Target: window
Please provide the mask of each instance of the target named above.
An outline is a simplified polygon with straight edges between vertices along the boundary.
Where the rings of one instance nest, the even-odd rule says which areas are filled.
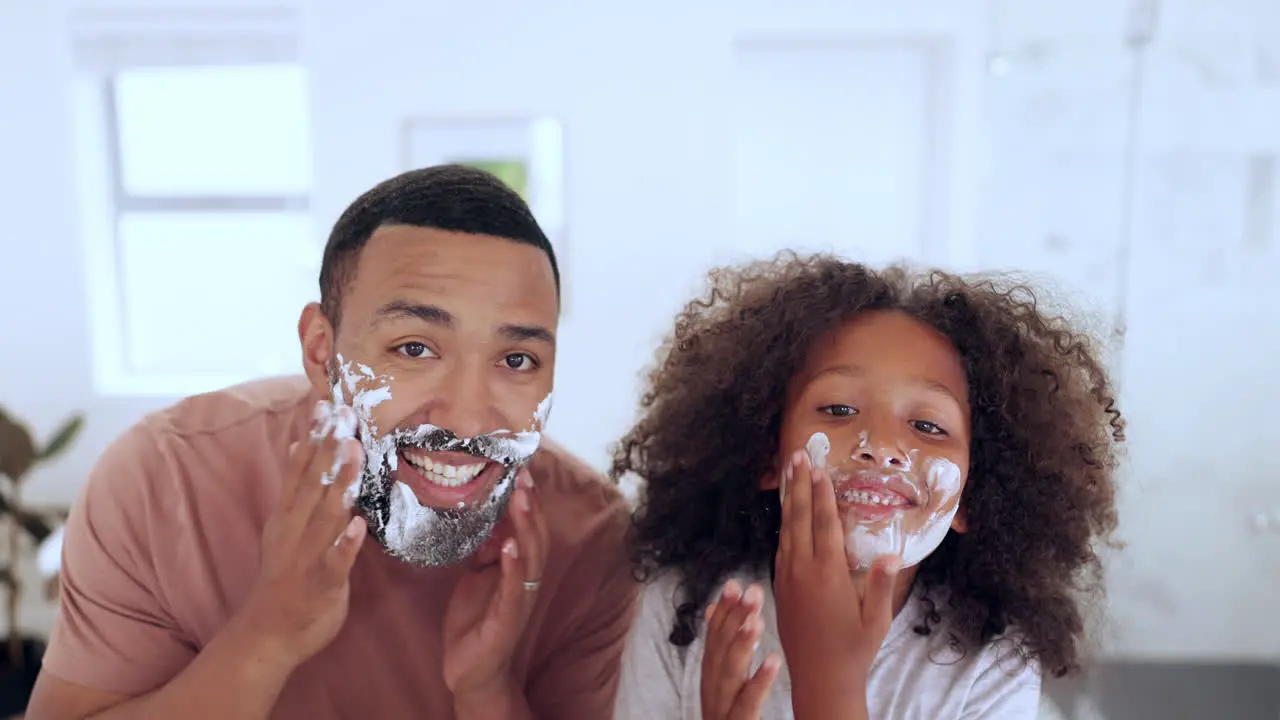
[[[127,42],[98,43],[80,93],[80,157],[85,165],[83,197],[95,385],[99,393],[110,395],[188,395],[267,375],[295,372],[300,368],[296,324],[303,305],[316,297],[321,246],[308,206],[312,172],[305,70],[282,53],[219,62],[217,57],[192,57],[187,38],[170,38],[155,52],[118,52]],[[213,49],[264,46],[221,39]],[[184,47],[176,62],[164,62],[165,48]],[[100,63],[104,55],[128,61]]]

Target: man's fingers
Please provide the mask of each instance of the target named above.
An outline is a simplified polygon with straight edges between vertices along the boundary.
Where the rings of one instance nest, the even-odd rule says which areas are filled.
[[[777,676],[781,665],[781,658],[776,654],[770,654],[748,681],[744,684],[738,694],[730,717],[736,720],[756,720],[762,716],[764,703]]]
[[[280,498],[280,502],[286,506],[292,506],[303,487],[307,475],[306,470],[311,464],[315,455],[319,448],[319,441],[309,435],[296,441],[290,445],[288,460],[286,464],[286,473]],[[320,420],[314,420],[309,433],[316,433],[320,425]],[[317,417],[321,412],[317,410]]]
[[[520,557],[521,551],[516,538],[507,538],[503,543],[500,562],[500,576],[497,589],[488,607],[481,631],[487,642],[494,642],[497,636],[512,638],[518,632],[527,592],[524,585],[523,566]]]
[[[846,561],[845,556],[843,530],[836,501],[834,488],[829,472],[824,469],[813,469],[812,474],[812,509],[813,543],[815,557],[837,561],[843,566]]]
[[[311,512],[305,534],[305,541],[319,553],[326,549],[329,542],[338,535],[351,517],[351,510],[346,500],[348,487],[363,470],[364,460],[363,449],[359,442],[353,439],[339,441],[333,453],[334,459],[325,473],[329,473],[333,479],[326,484],[321,483],[318,477],[315,482],[319,485],[318,497]]]
[[[514,534],[518,546],[522,569],[521,578],[528,581],[541,581],[546,557],[546,545],[547,541],[545,522],[540,508],[529,487],[523,486],[517,488],[512,498],[513,509],[510,513]]]
[[[350,519],[335,543],[326,553],[324,561],[330,575],[336,583],[340,583],[348,578],[352,566],[367,535],[367,526],[363,516],[355,516]]]

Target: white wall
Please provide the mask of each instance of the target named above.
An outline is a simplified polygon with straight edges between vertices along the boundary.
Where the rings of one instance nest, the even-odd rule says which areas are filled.
[[[357,194],[401,169],[401,123],[411,115],[552,114],[565,122],[569,236],[560,243],[567,292],[552,432],[594,464],[605,466],[608,446],[632,421],[639,370],[709,264],[761,253],[766,240],[743,246],[732,231],[730,102],[733,40],[758,35],[922,37],[950,44],[938,187],[928,219],[942,245],[929,248],[928,260],[956,267],[1024,267],[1053,271],[1106,306],[1112,296],[1106,271],[1116,250],[1122,169],[1113,157],[1122,144],[1128,65],[1119,41],[1126,17],[1120,2],[1038,3],[926,0],[892,3],[827,0],[678,3],[674,0],[615,8],[560,0],[540,2],[416,3],[368,0],[355,6],[330,0],[305,7],[300,38],[311,75],[316,182],[313,205],[320,228],[326,227]],[[1150,210],[1156,170],[1146,169],[1139,215],[1130,302],[1133,309],[1124,378],[1134,449],[1124,533],[1134,543],[1116,592],[1124,649],[1135,655],[1280,657],[1280,632],[1256,625],[1280,587],[1280,542],[1246,532],[1245,508],[1280,509],[1269,409],[1280,399],[1267,361],[1280,344],[1273,315],[1230,316],[1280,298],[1253,291],[1279,267],[1274,250],[1249,254],[1207,235],[1229,221],[1231,197],[1181,223],[1194,225],[1181,255],[1164,244],[1167,196]],[[84,409],[91,422],[73,455],[31,482],[32,498],[65,503],[106,443],[140,415],[170,400],[102,398],[93,393],[71,134],[71,62],[64,33],[72,1],[0,0],[0,378],[0,400],[47,434],[66,413]],[[1191,0],[1169,0],[1161,31],[1218,54],[1280,26],[1259,10],[1265,3],[1235,0],[1211,14]],[[1241,135],[1220,130],[1231,116],[1276,116],[1254,87],[1231,95],[1248,109],[1187,128],[1157,122],[1190,113],[1177,99],[1212,106],[1222,95],[1182,93],[1176,62],[1166,52],[1151,71],[1173,94],[1147,118],[1146,134],[1174,147]],[[1044,44],[1067,54],[1048,70],[1001,85],[984,75],[989,36],[993,50]],[[1054,165],[1038,148],[1071,142],[1090,121],[1101,124],[1103,151],[1080,167]],[[1057,83],[1081,119],[1047,126],[1016,122],[1015,114]],[[1206,257],[1226,266],[1211,284],[1183,273],[1174,287],[1163,281],[1165,270],[1202,266]],[[811,238],[804,244],[857,254],[857,238]],[[1184,183],[1169,191],[1180,205],[1194,209],[1205,194]],[[1043,242],[1047,232],[1064,230],[1072,241],[1066,254]],[[1213,334],[1210,344],[1174,337],[1184,330]],[[1219,301],[1210,315],[1187,306],[1197,298]],[[111,0],[82,0],[73,6],[111,7]],[[149,5],[183,7],[193,0],[170,0]]]
[[[323,224],[331,221],[358,192],[400,170],[400,124],[413,114],[475,115],[545,113],[561,117],[565,125],[568,237],[559,249],[567,277],[567,311],[561,326],[552,432],[597,465],[606,463],[606,446],[621,434],[633,417],[639,368],[647,362],[680,303],[689,298],[709,264],[740,258],[728,211],[730,119],[726,101],[731,85],[732,39],[756,31],[782,35],[819,28],[834,36],[849,31],[956,38],[960,54],[979,52],[973,2],[854,3],[662,2],[628,6],[563,2],[414,5],[407,18],[391,20],[406,4],[378,0],[362,4],[360,13],[334,7],[308,13],[304,46],[313,76],[317,186],[314,202]],[[967,243],[967,226],[957,205],[954,244]],[[855,238],[811,239],[813,245],[842,244],[847,251]],[[963,151],[956,178],[966,171]]]

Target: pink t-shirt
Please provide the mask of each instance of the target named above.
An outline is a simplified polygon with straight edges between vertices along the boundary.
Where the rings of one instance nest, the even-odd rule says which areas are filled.
[[[261,531],[283,485],[288,445],[306,436],[315,399],[304,379],[265,380],[187,399],[143,420],[111,445],[94,469],[74,507],[65,532],[60,611],[44,661],[45,671],[83,687],[134,696],[157,689],[180,672],[231,618],[248,595],[258,571]],[[625,556],[626,508],[618,489],[559,448],[545,444],[529,465],[552,537],[540,592],[512,664],[537,717],[610,718],[620,659],[637,593]],[[372,538],[365,543],[351,573],[350,616],[332,644],[297,669],[281,693],[274,719],[454,717],[441,669],[443,615],[460,569],[419,569],[391,557]]]

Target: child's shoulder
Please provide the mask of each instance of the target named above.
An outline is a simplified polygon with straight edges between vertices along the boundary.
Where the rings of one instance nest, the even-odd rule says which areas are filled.
[[[637,613],[641,617],[652,620],[661,620],[669,622],[674,618],[677,607],[681,601],[680,592],[681,577],[679,571],[663,569],[658,571],[647,579],[641,589]]]
[[[868,690],[882,707],[897,707],[905,703],[922,702],[934,707],[969,711],[980,708],[989,715],[1034,717],[1039,698],[1041,680],[1038,667],[1023,656],[1019,634],[1014,630],[978,646],[964,639],[950,627],[945,592],[924,593],[916,590],[899,615],[872,669]],[[928,627],[928,634],[922,634],[917,629]]]

